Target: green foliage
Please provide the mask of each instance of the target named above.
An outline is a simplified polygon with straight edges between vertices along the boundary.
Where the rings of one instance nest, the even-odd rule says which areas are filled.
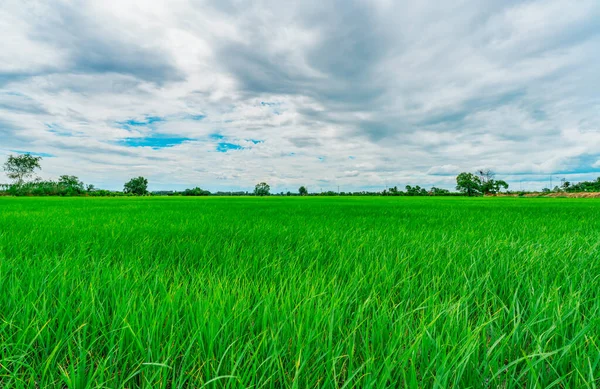
[[[183,196],[207,196],[211,194],[210,191],[204,190],[198,187],[196,187],[192,189],[187,189],[183,192],[182,193]]]
[[[432,187],[430,191],[430,194],[434,196],[448,195],[450,192],[449,190],[435,187]]]
[[[308,195],[308,191],[305,186],[301,186],[299,189],[299,195],[304,196]]]
[[[64,189],[66,195],[77,195],[81,194],[85,192],[85,186],[83,182],[79,180],[79,178],[75,176],[63,175],[59,178],[58,184]]]
[[[21,185],[11,185],[6,187],[6,194],[14,196],[80,196],[109,197],[122,196],[127,194],[119,192],[97,189],[92,185],[85,185],[74,176],[61,176],[60,181],[52,181],[36,180],[32,182],[28,182]]]
[[[129,194],[137,195],[139,196],[148,194],[147,185],[148,187],[148,180],[141,176],[136,178],[133,178],[124,185],[124,193]]]
[[[270,193],[270,187],[267,183],[263,182],[261,182],[255,186],[254,195],[257,196],[268,196]]]
[[[395,196],[400,195],[404,195],[404,194],[401,190],[400,192],[396,186],[394,186],[388,190],[388,195]]]
[[[296,196],[262,201],[256,198],[192,199],[158,197],[118,199],[74,198],[0,198],[0,388],[376,388],[595,388],[600,374],[600,276],[600,209],[598,200],[485,198],[329,198]]]
[[[478,172],[480,187],[480,192],[487,194],[495,194],[499,193],[503,189],[508,189],[508,185],[505,181],[501,180],[495,180],[495,173],[488,169],[489,170],[479,170]]]
[[[509,186],[507,182],[503,180],[495,180],[493,184],[493,193],[498,193],[502,191],[502,189],[507,190]]]
[[[578,192],[600,192],[600,176],[594,181],[584,181],[574,184],[567,182],[563,182],[563,187],[565,191],[573,193]]]
[[[20,155],[10,155],[3,166],[5,172],[8,178],[14,181],[16,185],[23,185],[26,179],[33,177],[34,173],[36,169],[41,169],[40,164],[42,157],[37,156],[33,156],[29,154],[24,154]]]
[[[473,196],[483,194],[497,194],[503,189],[508,189],[509,185],[503,180],[495,180],[495,174],[490,170],[479,170],[476,174],[464,172],[460,173],[456,178],[457,185],[456,189],[469,196]]]
[[[457,184],[456,189],[464,193],[468,196],[472,196],[481,194],[481,181],[479,177],[472,173],[462,172],[457,176],[456,180]]]
[[[80,194],[75,189],[60,182],[53,181],[35,180],[37,181],[23,183],[22,185],[13,185],[9,188],[8,193],[14,196],[70,196]]]
[[[427,196],[428,194],[427,190],[424,188],[419,187],[421,186],[410,187],[412,186],[408,185],[405,187],[406,191],[406,195],[409,196]]]

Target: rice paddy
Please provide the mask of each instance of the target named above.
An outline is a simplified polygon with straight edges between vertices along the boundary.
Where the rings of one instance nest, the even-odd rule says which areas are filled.
[[[448,198],[210,198],[0,198],[0,387],[5,388],[569,388],[596,388],[600,382],[600,201],[593,199]]]

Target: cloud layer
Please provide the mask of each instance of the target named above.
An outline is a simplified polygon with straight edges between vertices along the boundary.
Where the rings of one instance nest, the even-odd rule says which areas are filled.
[[[573,181],[600,176],[600,3],[595,0],[492,1],[463,0],[446,4],[435,1],[304,1],[294,5],[279,1],[195,0],[34,1],[6,0],[0,10],[0,29],[6,33],[0,55],[0,157],[24,150],[44,155],[44,177],[72,174],[98,186],[118,189],[130,176],[147,175],[153,189],[181,188],[199,185],[211,189],[251,189],[257,181],[268,181],[278,192],[306,185],[311,190],[352,190],[411,184],[452,188],[456,173],[481,167],[492,168],[514,188],[539,189],[564,176]]]

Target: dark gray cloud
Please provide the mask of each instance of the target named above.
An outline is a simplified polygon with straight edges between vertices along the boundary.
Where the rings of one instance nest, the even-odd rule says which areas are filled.
[[[312,147],[316,147],[321,145],[321,143],[318,138],[314,137],[305,136],[302,136],[298,137],[290,137],[289,140],[295,146],[299,148]]]
[[[261,25],[261,14],[249,12],[247,7],[238,8],[231,1],[225,5],[219,4],[216,8],[227,13],[238,15],[243,22],[243,26],[257,27],[246,32],[250,38],[246,43],[234,41],[217,42],[217,60],[239,83],[242,91],[249,95],[267,93],[309,96],[332,106],[342,106],[346,109],[363,108],[374,105],[384,92],[376,77],[377,65],[391,47],[390,37],[384,34],[371,7],[365,3],[353,1],[336,1],[325,4],[308,1],[299,8],[292,22],[300,28],[315,32],[320,35],[315,44],[307,49],[290,47],[280,50],[262,50],[260,44],[268,47],[271,41],[278,38],[267,26]],[[299,65],[295,54],[301,55],[306,67]]]
[[[29,97],[19,93],[9,92],[4,93],[0,92],[0,110],[4,110],[14,112],[30,114],[34,115],[43,114],[48,114],[48,112],[40,103]]]
[[[129,26],[118,24],[111,24],[97,19],[96,15],[81,2],[78,4],[58,2],[51,7],[52,14],[42,18],[36,18],[37,22],[31,32],[30,38],[54,46],[57,50],[66,51],[68,59],[68,67],[56,71],[63,72],[87,74],[92,73],[115,73],[129,75],[143,80],[160,84],[172,81],[183,81],[186,77],[175,65],[167,52],[153,42],[140,42],[139,37],[131,38]]]

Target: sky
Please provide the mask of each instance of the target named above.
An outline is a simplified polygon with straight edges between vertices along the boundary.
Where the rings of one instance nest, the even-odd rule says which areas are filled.
[[[303,184],[312,192],[323,190],[380,190],[386,187],[412,185],[453,188],[458,172],[491,169],[514,188],[533,190],[558,184],[561,178],[574,182],[600,177],[600,4],[599,0],[483,1],[304,0],[299,2],[216,0],[134,0],[72,1],[0,0],[0,161],[10,154],[29,152],[43,157],[41,177],[50,180],[67,173],[104,189],[120,189],[130,177],[146,176],[151,190],[180,189],[198,186],[211,190],[252,190],[256,182],[267,181],[274,191],[295,191]],[[0,171],[0,183],[9,181]]]

